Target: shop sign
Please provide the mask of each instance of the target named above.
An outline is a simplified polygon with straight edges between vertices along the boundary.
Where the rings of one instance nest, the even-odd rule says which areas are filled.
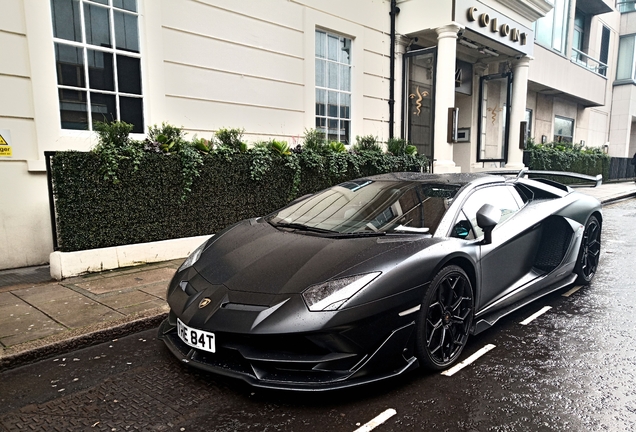
[[[13,157],[11,143],[10,131],[5,129],[0,129],[0,157]]]
[[[533,31],[499,12],[493,9],[473,0],[456,0],[456,21],[466,26],[466,28],[475,31],[488,38],[496,41],[525,54],[531,56],[533,52],[534,40],[534,36]]]

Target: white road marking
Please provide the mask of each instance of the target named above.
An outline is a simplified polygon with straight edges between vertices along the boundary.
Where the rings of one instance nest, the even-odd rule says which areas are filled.
[[[582,288],[582,286],[580,285],[574,287],[565,293],[561,296],[568,297],[570,296]]]
[[[488,344],[476,352],[465,360],[459,363],[451,368],[444,371],[440,374],[447,376],[451,376],[453,375],[465,367],[473,363],[479,358],[488,352],[496,347],[496,346],[492,344]]]
[[[353,432],[367,432],[372,430],[383,423],[398,412],[391,408],[383,412],[370,421],[358,428]]]
[[[401,312],[400,311],[399,316],[405,316],[415,312],[419,311],[421,307],[421,305],[419,305],[417,306]]]
[[[524,320],[525,321],[520,322],[521,325],[527,325],[535,319],[551,309],[551,306],[545,306],[539,311]]]

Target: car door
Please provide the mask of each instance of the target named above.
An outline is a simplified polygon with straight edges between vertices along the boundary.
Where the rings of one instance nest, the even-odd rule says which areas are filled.
[[[476,239],[483,238],[483,232],[476,222],[476,215],[479,209],[485,204],[493,205],[501,211],[501,219],[493,231],[491,244],[485,245],[478,241],[473,244],[479,249],[480,261],[480,289],[477,295],[477,311],[481,310],[517,288],[520,282],[526,279],[531,272],[532,264],[539,241],[540,231],[537,226],[528,228],[526,224],[515,224],[515,216],[523,205],[523,201],[513,186],[507,185],[496,185],[478,189],[468,197],[462,207],[462,214],[469,223],[472,230],[472,236]]]

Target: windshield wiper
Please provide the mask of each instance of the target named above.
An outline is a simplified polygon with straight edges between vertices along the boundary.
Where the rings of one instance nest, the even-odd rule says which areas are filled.
[[[278,227],[288,228],[306,231],[329,234],[340,234],[336,231],[314,227],[298,223],[274,222],[270,222],[273,226]]]
[[[363,231],[359,232],[349,232],[335,233],[329,237],[347,238],[368,237],[372,237],[383,236],[388,233],[381,231]]]
[[[383,236],[387,233],[378,231],[376,232],[369,232],[365,231],[361,232],[340,232],[306,225],[298,223],[276,222],[269,222],[275,227],[289,228],[304,231],[314,232],[324,234],[330,238],[349,238],[368,237]]]

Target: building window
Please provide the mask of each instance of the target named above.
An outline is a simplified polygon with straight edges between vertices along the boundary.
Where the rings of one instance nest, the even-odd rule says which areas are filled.
[[[607,74],[609,52],[610,30],[605,26],[601,26],[601,34],[600,57],[596,59],[588,55],[589,45],[589,17],[585,13],[576,8],[574,23],[571,58],[572,61],[590,70],[603,76]]]
[[[61,125],[63,129],[93,130],[94,122],[119,120],[133,124],[133,133],[144,133],[142,82],[141,77],[141,60],[139,42],[137,0],[51,0],[51,4]]]
[[[628,36],[621,36],[619,44],[619,48],[617,66],[617,71],[616,80],[627,80],[634,81],[634,58],[636,35],[630,35]]]
[[[557,116],[555,116],[554,129],[554,142],[565,142],[572,143],[573,141],[574,123],[573,119]]]
[[[315,61],[316,109],[316,129],[325,134],[325,138],[329,141],[339,141],[345,144],[350,144],[351,104],[351,39],[322,31],[316,29],[315,36],[315,45],[316,57]]]
[[[567,26],[569,11],[569,0],[547,0],[554,5],[553,9],[542,18],[536,21],[535,26],[535,38],[536,42],[544,46],[555,50],[563,54],[565,53],[567,33]]]
[[[532,135],[532,122],[533,110],[531,109],[526,109],[525,112],[525,116],[524,120],[526,123],[526,134],[525,138],[526,142]]]
[[[585,64],[585,58],[582,56],[585,51],[585,45],[587,45],[585,26],[587,17],[583,12],[576,8],[575,14],[573,34],[572,49],[572,59],[573,61]]]
[[[627,13],[636,11],[636,1],[632,0],[617,0],[617,9],[618,9],[620,13]]]
[[[602,31],[600,52],[599,65],[599,73],[604,76],[607,76],[607,70],[609,58],[610,38],[610,30],[607,26],[602,26]]]

